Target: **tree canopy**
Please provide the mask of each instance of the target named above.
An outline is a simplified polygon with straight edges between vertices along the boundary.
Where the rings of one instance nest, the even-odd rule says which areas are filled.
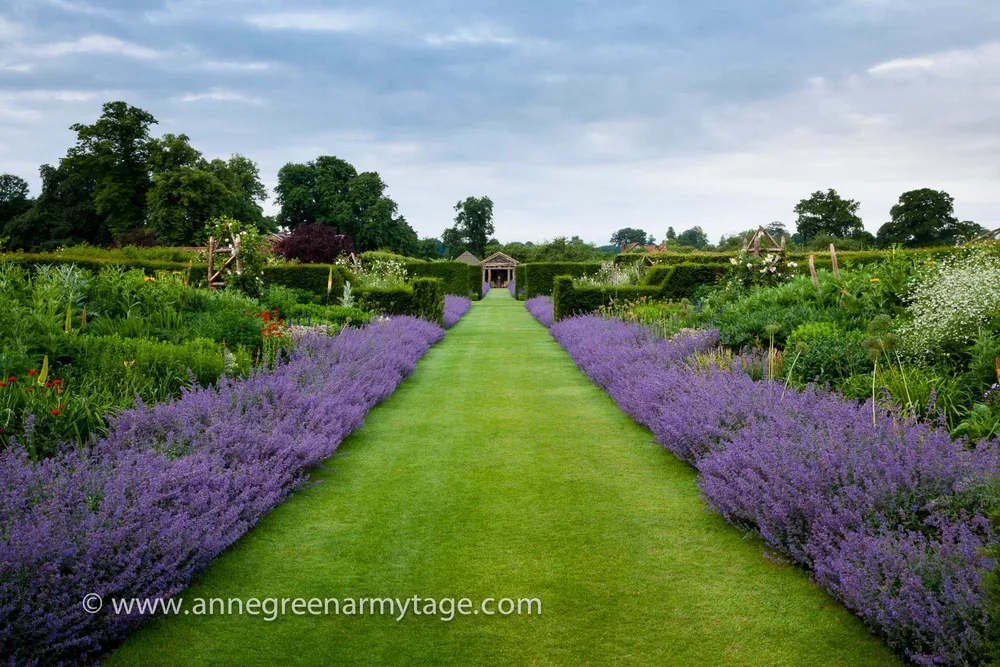
[[[950,245],[967,241],[984,232],[984,228],[974,222],[960,221],[954,216],[954,199],[946,192],[925,188],[902,193],[898,203],[890,209],[891,220],[880,228],[877,235],[877,241],[880,248],[898,244],[908,247],[916,247],[940,245]]]
[[[709,249],[711,245],[707,235],[700,226],[695,226],[678,234],[675,240],[678,245],[692,247],[701,250]]]
[[[815,236],[826,235],[838,238],[855,238],[864,232],[863,222],[857,213],[861,204],[854,200],[842,198],[836,190],[830,188],[826,193],[819,191],[813,193],[810,198],[801,200],[793,210],[797,215],[796,227],[802,242],[807,242]]]
[[[455,224],[452,228],[446,229],[442,235],[442,241],[447,248],[449,255],[456,257],[466,250],[478,256],[483,258],[490,237],[495,231],[493,221],[494,202],[487,196],[482,197],[469,197],[455,205],[454,209],[457,213],[455,219]]]
[[[357,250],[363,251],[383,249],[402,254],[410,254],[416,250],[417,236],[404,217],[399,215],[397,203],[385,194],[387,186],[377,172],[358,172],[352,164],[334,156],[320,156],[315,160],[302,164],[288,163],[279,170],[275,199],[281,209],[277,217],[279,224],[293,229],[304,224],[319,223],[333,227],[352,239]]]
[[[632,243],[643,245],[655,243],[655,239],[643,230],[628,227],[617,230],[610,238],[610,242],[619,248],[626,246]]]

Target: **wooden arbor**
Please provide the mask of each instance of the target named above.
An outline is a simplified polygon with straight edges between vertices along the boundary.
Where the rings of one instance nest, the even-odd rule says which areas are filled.
[[[488,284],[492,287],[502,288],[505,287],[514,280],[514,272],[518,262],[506,254],[498,251],[481,262],[482,268],[483,282]]]
[[[766,253],[783,255],[786,251],[787,237],[783,236],[780,245],[763,226],[760,226],[753,236],[748,240],[744,246],[744,251],[759,257],[762,250]]]
[[[226,270],[232,266],[238,275],[242,272],[239,256],[241,245],[241,237],[236,234],[232,247],[218,247],[214,237],[210,237],[208,241],[208,256],[207,285],[209,290],[214,290],[219,287],[224,287],[225,283],[221,279]],[[222,265],[216,270],[215,260],[217,254],[228,256]]]

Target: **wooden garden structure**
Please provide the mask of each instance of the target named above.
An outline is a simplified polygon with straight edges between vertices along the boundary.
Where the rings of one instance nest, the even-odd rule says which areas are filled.
[[[787,243],[787,238],[783,236],[780,244],[774,238],[763,226],[760,226],[753,236],[748,240],[744,246],[744,251],[759,257],[762,251],[765,253],[785,255]]]
[[[241,266],[239,256],[241,244],[241,237],[236,234],[232,247],[218,247],[214,237],[210,237],[208,241],[207,259],[208,265],[207,275],[208,277],[207,284],[209,291],[226,285],[221,277],[231,266],[237,274],[241,273]],[[216,254],[228,256],[220,267],[216,270]]]
[[[484,283],[488,283],[492,287],[503,288],[508,286],[508,284],[514,280],[514,273],[518,262],[504,253],[497,252],[482,261],[482,279]]]

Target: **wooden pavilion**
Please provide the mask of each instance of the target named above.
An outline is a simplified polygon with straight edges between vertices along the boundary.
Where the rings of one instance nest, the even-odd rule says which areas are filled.
[[[488,283],[491,287],[502,288],[507,287],[509,283],[514,280],[514,272],[518,262],[504,253],[497,252],[482,261],[482,268],[483,282]]]

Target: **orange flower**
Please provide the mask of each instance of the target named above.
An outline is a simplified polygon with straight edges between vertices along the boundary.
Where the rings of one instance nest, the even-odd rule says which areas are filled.
[[[62,412],[58,409],[54,409],[50,411],[50,415],[53,416],[59,416],[61,413]]]
[[[31,376],[36,376],[38,372],[35,370],[33,369],[28,371],[28,375]]]

